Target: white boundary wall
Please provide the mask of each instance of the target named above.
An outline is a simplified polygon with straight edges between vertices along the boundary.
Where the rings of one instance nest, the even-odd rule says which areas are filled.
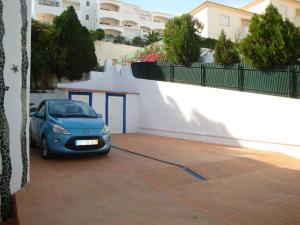
[[[139,131],[143,133],[173,137],[228,145],[280,152],[296,157],[300,159],[300,100],[287,98],[241,92],[210,88],[181,84],[137,79],[133,77],[129,66],[117,67],[109,67],[105,74],[91,73],[93,80],[69,85],[69,87],[99,89],[119,91],[139,92]]]

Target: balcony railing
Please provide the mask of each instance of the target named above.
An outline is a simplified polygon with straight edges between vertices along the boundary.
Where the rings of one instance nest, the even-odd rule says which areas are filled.
[[[56,7],[60,7],[60,2],[48,0],[40,0],[37,2],[41,5],[51,6]]]

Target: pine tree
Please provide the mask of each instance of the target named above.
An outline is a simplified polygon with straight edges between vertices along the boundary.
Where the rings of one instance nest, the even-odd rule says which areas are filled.
[[[229,39],[227,39],[225,32],[222,30],[218,40],[215,47],[214,56],[214,61],[216,64],[227,65],[238,63],[240,62],[239,54],[234,43]]]
[[[53,61],[54,65],[52,65],[58,78],[62,77],[66,77],[72,80],[81,79],[84,72],[88,72],[97,66],[97,59],[95,53],[95,49],[93,41],[90,36],[89,32],[86,28],[81,25],[74,8],[72,6],[67,8],[60,16],[56,17],[53,24],[54,32],[54,59]]]
[[[258,68],[270,68],[276,66],[288,65],[296,62],[300,55],[300,31],[293,24],[288,21],[284,21],[284,20],[276,8],[272,5],[267,7],[265,14],[253,16],[249,29],[249,33],[247,37],[240,42],[240,50],[243,56],[244,61]]]
[[[195,19],[189,14],[184,14],[184,15],[170,19],[167,23],[164,32],[163,36],[163,40],[165,45],[165,50],[167,59],[171,61],[172,63],[177,64],[182,64],[189,65],[194,62],[198,61],[200,57],[201,42],[201,38],[200,33],[203,27],[203,26],[199,21]]]

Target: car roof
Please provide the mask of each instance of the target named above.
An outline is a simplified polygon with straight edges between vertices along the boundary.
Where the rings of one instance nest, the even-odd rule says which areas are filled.
[[[81,102],[81,101],[66,99],[48,99],[43,101],[46,103],[49,102],[68,102],[66,101],[73,102]]]

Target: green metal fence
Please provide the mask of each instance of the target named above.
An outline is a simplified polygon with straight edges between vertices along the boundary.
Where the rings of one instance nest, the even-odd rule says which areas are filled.
[[[247,65],[241,65],[243,64],[228,66],[226,67],[213,64],[206,64],[196,63],[190,66],[174,65],[167,62],[158,62],[156,63],[133,63],[132,66],[133,75],[137,78],[161,81],[166,81],[213,87],[242,91],[281,96],[297,98],[300,98],[300,66],[298,65],[281,68],[278,68],[270,70],[259,70]]]

